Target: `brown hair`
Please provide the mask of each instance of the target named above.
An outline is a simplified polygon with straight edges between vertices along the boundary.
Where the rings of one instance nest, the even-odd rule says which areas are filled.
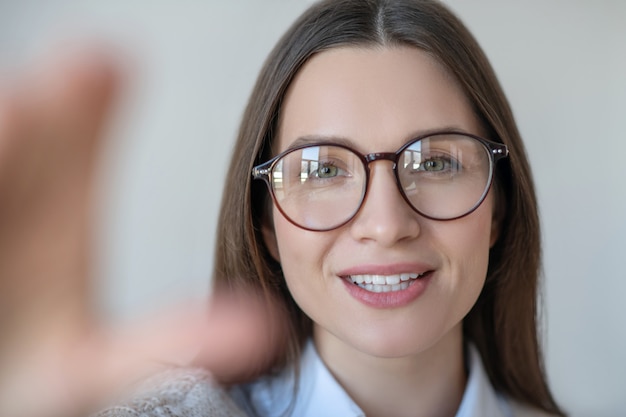
[[[472,35],[456,17],[438,2],[427,0],[331,0],[315,4],[303,14],[279,41],[263,66],[245,111],[228,173],[219,220],[214,277],[215,285],[250,285],[283,300],[291,328],[283,363],[296,363],[303,340],[310,336],[311,322],[290,297],[279,264],[269,255],[261,233],[261,225],[267,215],[268,197],[264,183],[251,180],[251,170],[254,165],[269,158],[284,95],[296,73],[313,54],[338,46],[408,45],[424,50],[440,62],[457,81],[470,101],[490,140],[506,144],[510,152],[510,157],[497,165],[496,186],[502,212],[500,237],[491,250],[487,280],[476,304],[464,320],[464,334],[479,350],[489,377],[495,389],[521,402],[558,415],[564,415],[553,398],[547,385],[537,333],[538,307],[537,300],[541,253],[539,223],[534,188],[523,144],[507,100],[487,59]]]

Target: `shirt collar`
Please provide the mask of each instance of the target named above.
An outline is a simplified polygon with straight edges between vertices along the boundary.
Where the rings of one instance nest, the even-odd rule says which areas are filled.
[[[291,368],[276,376],[264,377],[243,388],[244,392],[233,396],[249,414],[265,417],[287,415],[306,417],[332,416],[353,417],[365,417],[364,413],[339,384],[332,375],[319,356],[312,342],[308,341],[301,357],[301,365],[296,397],[294,399],[294,373]],[[473,346],[468,347],[468,365],[470,373],[465,391],[459,408],[455,417],[509,417],[511,412],[505,398],[497,393],[492,387],[486,374],[479,354]]]
[[[473,345],[468,345],[468,357],[469,377],[461,403],[457,412],[456,417],[482,417],[486,416],[501,417],[507,417],[511,416],[511,411],[505,397],[495,391],[488,378],[478,351]]]

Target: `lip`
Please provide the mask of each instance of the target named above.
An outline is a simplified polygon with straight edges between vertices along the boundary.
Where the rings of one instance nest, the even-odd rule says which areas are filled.
[[[417,299],[426,290],[428,285],[434,274],[434,269],[431,265],[410,263],[410,264],[376,265],[362,265],[345,269],[341,271],[337,274],[344,284],[347,292],[358,301],[368,306],[376,308],[385,309],[398,308],[406,305]],[[352,282],[349,277],[355,275],[395,275],[404,273],[413,273],[424,274],[424,276],[413,281],[406,289],[402,290],[387,292],[372,292],[364,289]]]
[[[375,275],[391,275],[414,272],[420,274],[434,270],[434,266],[423,263],[397,263],[395,264],[379,264],[359,265],[341,270],[336,274],[341,277],[346,277],[352,275],[364,275],[368,274]]]

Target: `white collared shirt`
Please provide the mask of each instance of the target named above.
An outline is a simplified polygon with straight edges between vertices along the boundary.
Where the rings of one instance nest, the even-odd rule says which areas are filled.
[[[365,413],[360,408],[349,396],[332,375],[319,356],[312,342],[308,341],[301,358],[301,367],[296,394],[294,398],[294,372],[289,369],[276,376],[264,377],[246,385],[238,386],[232,389],[231,394],[236,403],[250,416],[265,417],[295,416],[300,417],[365,417]],[[512,410],[505,398],[494,390],[489,381],[476,348],[470,347],[468,354],[469,379],[456,417],[513,417]]]

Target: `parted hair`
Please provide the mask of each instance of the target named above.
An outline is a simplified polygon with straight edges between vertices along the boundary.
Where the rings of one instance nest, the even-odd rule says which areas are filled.
[[[290,329],[283,356],[276,367],[297,363],[302,344],[311,334],[311,321],[296,305],[289,293],[279,264],[270,255],[264,243],[261,226],[268,221],[270,202],[264,182],[251,180],[252,166],[269,159],[286,91],[296,74],[312,55],[328,49],[345,46],[378,47],[410,46],[423,50],[439,62],[456,80],[469,101],[488,139],[507,145],[510,157],[498,163],[495,182],[500,231],[498,239],[491,249],[486,283],[476,303],[464,319],[464,339],[474,344],[480,353],[490,380],[495,389],[517,401],[556,415],[564,415],[552,396],[547,383],[539,340],[539,302],[541,266],[540,227],[533,181],[523,143],[507,100],[493,70],[481,48],[466,27],[443,4],[430,0],[331,0],[313,4],[286,32],[269,55],[259,75],[244,113],[227,176],[219,218],[213,280],[215,287],[251,286],[282,302]]]

